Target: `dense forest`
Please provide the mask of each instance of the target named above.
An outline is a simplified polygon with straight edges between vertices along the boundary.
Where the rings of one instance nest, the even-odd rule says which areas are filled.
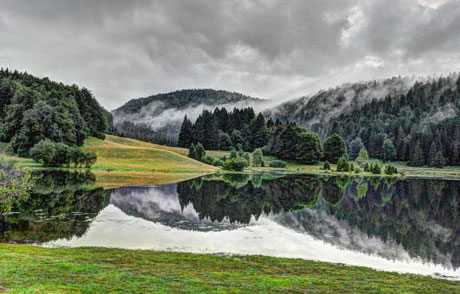
[[[47,78],[37,78],[25,72],[11,71],[7,69],[0,69],[0,140],[9,143],[10,150],[22,156],[29,156],[29,150],[39,142],[48,140],[55,143],[62,143],[68,146],[82,146],[87,135],[103,139],[107,131],[114,132],[111,115],[101,107],[90,91],[85,88],[80,88],[76,85],[67,85],[51,81]]]
[[[352,149],[362,145],[367,149],[371,157],[389,160],[407,161],[414,166],[460,165],[460,78],[447,77],[424,83],[416,82],[407,94],[396,97],[387,96],[384,100],[375,100],[358,109],[354,110],[348,114],[343,114],[331,121],[329,133],[336,133],[342,136]]]
[[[112,112],[114,119],[115,125],[119,133],[131,138],[144,138],[153,143],[161,144],[167,141],[169,145],[177,144],[177,137],[180,127],[182,119],[186,113],[189,119],[195,120],[203,110],[211,110],[217,107],[230,106],[238,106],[255,105],[263,102],[263,100],[247,96],[239,93],[220,90],[206,89],[188,89],[168,93],[164,93],[151,96],[144,98],[133,99]]]
[[[169,134],[168,132],[157,131],[153,131],[147,124],[138,123],[134,123],[129,121],[125,121],[116,126],[115,133],[123,137],[125,137],[139,140],[156,144],[164,145],[173,146],[177,145],[177,136]]]
[[[460,165],[460,80],[458,74],[451,74],[446,77],[442,77],[438,79],[427,79],[423,82],[397,77],[386,80],[348,84],[326,91],[322,91],[311,97],[305,97],[285,103],[280,106],[264,113],[270,117],[275,117],[283,121],[290,121],[314,131],[323,139],[333,134],[338,134],[345,139],[351,158],[355,159],[360,149],[365,147],[371,157],[391,161],[404,161],[414,166],[420,166],[427,165],[440,167],[446,165]]]
[[[186,148],[198,144],[207,150],[242,150],[249,152],[259,149],[265,155],[272,155],[279,159],[296,161],[308,164],[314,164],[321,160],[337,163],[342,156],[347,156],[347,149],[344,141],[339,135],[334,135],[321,142],[320,138],[316,133],[309,131],[290,122],[282,123],[278,120],[274,121],[270,118],[266,120],[261,112],[257,116],[252,108],[235,109],[229,113],[225,108],[217,108],[212,112],[204,110],[193,125],[185,115],[179,135],[179,146]]]

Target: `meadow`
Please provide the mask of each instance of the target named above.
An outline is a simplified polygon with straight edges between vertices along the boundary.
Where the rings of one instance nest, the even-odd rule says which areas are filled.
[[[437,279],[429,277],[377,271],[367,268],[324,263],[297,259],[276,258],[259,256],[222,256],[164,252],[95,248],[49,249],[30,246],[0,244],[0,287],[11,289],[4,293],[187,293],[355,293],[460,293],[460,282]]]

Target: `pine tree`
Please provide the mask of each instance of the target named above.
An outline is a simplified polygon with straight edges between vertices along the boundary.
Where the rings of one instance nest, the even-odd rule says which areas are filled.
[[[193,159],[198,159],[197,155],[196,148],[195,144],[192,143],[189,148],[189,152],[188,157],[192,158]]]
[[[351,160],[355,160],[358,156],[360,151],[365,147],[360,137],[356,137],[351,143],[350,154],[350,158]]]
[[[435,156],[433,160],[430,165],[439,168],[441,168],[445,166],[446,161],[441,151],[438,151]]]
[[[203,145],[199,142],[198,144],[197,142],[196,149],[196,159],[198,160],[202,160],[206,155],[205,149],[204,149]]]
[[[413,166],[421,166],[425,164],[425,159],[423,153],[423,151],[420,140],[419,139],[415,145],[413,152],[412,152],[410,164]]]
[[[383,157],[384,161],[390,161],[395,159],[397,154],[397,152],[392,140],[387,138],[384,141],[382,149],[383,149]]]
[[[192,124],[190,120],[188,120],[187,115],[185,115],[181,128],[179,135],[178,141],[178,145],[179,147],[188,148],[193,141],[193,129]]]
[[[435,166],[435,158],[438,152],[437,151],[436,144],[433,142],[430,147],[430,148],[428,156],[428,162],[429,166]]]

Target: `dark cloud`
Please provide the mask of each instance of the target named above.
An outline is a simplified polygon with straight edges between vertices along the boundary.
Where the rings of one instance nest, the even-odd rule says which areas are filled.
[[[205,0],[183,1],[176,0],[160,1],[138,0],[46,0],[36,1],[16,0],[0,0],[0,65],[10,67],[69,83],[77,83],[90,88],[107,108],[112,109],[132,98],[176,89],[206,87],[231,90],[278,101],[310,93],[319,89],[350,81],[384,77],[394,75],[422,75],[457,71],[460,64],[460,1],[430,0],[330,0],[271,0],[209,1]]]

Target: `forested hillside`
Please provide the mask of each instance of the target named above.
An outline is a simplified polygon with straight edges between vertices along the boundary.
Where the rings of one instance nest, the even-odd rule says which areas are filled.
[[[111,115],[102,108],[89,90],[85,88],[80,88],[76,85],[67,85],[51,81],[47,78],[38,78],[26,73],[4,69],[0,69],[0,141],[9,142],[10,149],[22,156],[28,156],[30,149],[40,141],[47,139],[53,142],[61,142],[69,146],[82,146],[86,136],[92,136],[104,139],[107,129],[113,130],[111,123]]]
[[[349,84],[326,91],[322,91],[311,97],[306,97],[285,103],[265,113],[282,121],[291,121],[314,131],[318,133],[322,139],[336,133],[346,140],[353,160],[363,146],[367,149],[371,157],[390,161],[395,160],[406,161],[414,166],[431,165],[429,166],[460,165],[460,80],[457,74],[451,74],[446,77],[413,83],[407,78],[393,78],[381,81],[363,83]]]
[[[344,113],[348,113],[355,109],[358,109],[375,99],[380,100],[388,96],[393,97],[398,97],[406,93],[414,83],[415,79],[409,78],[394,77],[386,80],[350,83],[326,90],[322,90],[314,95],[291,100],[264,112],[265,116],[270,116],[274,118],[278,118],[282,121],[291,121],[314,131],[318,133],[322,139],[326,138],[329,134],[329,130],[323,126],[329,125],[329,121]]]
[[[395,160],[408,161],[415,166],[430,165],[434,166],[439,162],[450,165],[460,165],[460,78],[455,78],[451,76],[424,83],[418,82],[404,95],[396,97],[387,96],[384,100],[375,100],[347,114],[343,114],[330,122],[328,132],[340,134],[348,143],[352,149],[354,145],[359,146],[361,140],[371,157],[381,158],[387,160]]]
[[[155,95],[144,98],[134,99],[112,112],[115,125],[119,133],[127,137],[141,139],[156,143],[174,145],[177,141],[177,137],[183,117],[186,115],[194,122],[203,110],[212,110],[216,107],[227,107],[227,108],[252,106],[262,104],[264,100],[250,97],[242,94],[220,90],[206,89],[190,89]]]

